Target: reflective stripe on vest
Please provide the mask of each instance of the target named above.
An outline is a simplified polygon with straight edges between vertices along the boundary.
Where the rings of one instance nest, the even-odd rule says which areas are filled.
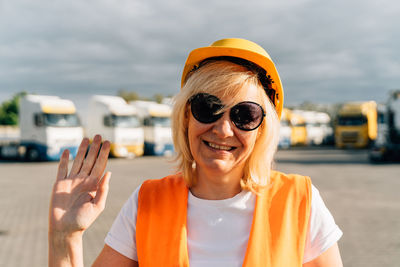
[[[293,267],[302,265],[306,237],[311,203],[311,180],[307,177],[296,175],[288,175],[278,172],[272,172],[270,186],[261,192],[257,197],[251,230],[243,265],[247,267],[262,266],[270,266],[277,267],[288,266]],[[139,193],[136,229],[136,244],[139,266],[143,267],[150,266],[189,266],[187,243],[187,230],[186,226],[188,190],[184,181],[180,175],[173,175],[157,180],[149,180],[144,182],[141,187]]]

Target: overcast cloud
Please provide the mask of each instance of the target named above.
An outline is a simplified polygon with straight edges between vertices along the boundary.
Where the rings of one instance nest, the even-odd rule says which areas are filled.
[[[95,0],[77,1],[55,0],[0,0],[0,102],[10,98],[16,92],[23,90],[40,94],[54,94],[72,99],[81,107],[92,94],[115,94],[119,89],[133,90],[144,96],[150,96],[156,93],[167,95],[175,94],[179,89],[181,71],[187,55],[194,48],[208,45],[218,39],[226,37],[241,37],[255,41],[265,48],[275,61],[283,82],[286,104],[294,104],[309,101],[320,103],[334,103],[352,100],[368,100],[385,101],[388,90],[400,88],[400,3],[395,0],[382,1],[374,0],[345,0],[327,1],[317,0],[243,1],[221,0],[184,1],[178,0]]]

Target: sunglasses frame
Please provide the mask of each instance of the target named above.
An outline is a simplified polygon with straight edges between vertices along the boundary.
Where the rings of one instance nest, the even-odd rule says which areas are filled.
[[[255,102],[249,101],[243,101],[236,104],[232,107],[231,107],[229,111],[229,115],[230,119],[235,126],[239,129],[245,131],[252,131],[257,129],[262,123],[266,114],[262,106],[259,104]],[[250,129],[243,128],[238,125],[238,123],[233,120],[232,115],[232,110],[237,106],[245,103],[249,103],[255,105],[259,107],[261,111],[261,119],[257,126],[254,127]],[[209,97],[213,97],[217,99],[222,110],[225,106],[220,99],[214,95],[213,95],[206,93],[197,93],[189,98],[188,103],[190,104],[191,108],[191,112],[194,118],[199,122],[205,124],[209,124],[213,123],[217,121],[222,117],[225,112],[217,113],[219,114],[213,115],[215,116],[212,120],[208,121],[201,121],[198,116],[198,115],[194,114],[193,111],[192,105],[196,98],[200,96]]]

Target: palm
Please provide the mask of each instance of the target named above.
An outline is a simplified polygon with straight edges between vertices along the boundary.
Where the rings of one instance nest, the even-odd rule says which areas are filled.
[[[58,231],[70,233],[78,231],[83,231],[88,228],[104,209],[105,202],[108,190],[108,183],[111,173],[107,173],[102,177],[107,161],[109,149],[109,143],[105,141],[99,153],[101,138],[95,137],[94,141],[86,158],[84,157],[88,144],[88,139],[83,140],[69,174],[68,173],[68,152],[64,152],[60,162],[56,181],[54,185],[51,199],[49,219],[50,223],[50,231]]]
[[[53,219],[57,226],[63,226],[72,230],[85,230],[93,221],[93,217],[97,217],[96,208],[91,198],[85,191],[82,191],[82,183],[78,184],[74,183],[70,180],[59,181],[55,186],[53,196],[52,211]]]

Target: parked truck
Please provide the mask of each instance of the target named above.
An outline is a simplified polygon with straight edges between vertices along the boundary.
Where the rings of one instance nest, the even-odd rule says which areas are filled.
[[[284,108],[283,107],[280,122],[279,142],[278,146],[281,148],[286,149],[290,147],[291,145],[291,137],[292,131],[291,124],[290,120],[291,110]]]
[[[350,102],[343,104],[341,108],[339,109],[335,127],[335,145],[339,148],[365,148],[371,145],[377,136],[377,105],[375,101],[367,101],[365,102]]]
[[[0,157],[4,159],[26,160],[30,161],[47,160],[59,160],[63,150],[69,149],[71,157],[75,157],[79,145],[83,137],[83,129],[76,111],[76,108],[72,101],[55,96],[33,95],[27,95],[20,98],[19,109],[19,130],[18,135],[14,135],[14,139],[9,139],[5,142],[0,143]]]
[[[333,145],[334,143],[334,133],[333,128],[331,124],[331,118],[329,114],[324,112],[316,112],[316,121],[318,126],[322,129],[323,135],[323,142],[321,142],[325,145]]]
[[[173,146],[170,115],[171,117],[172,110],[171,106],[166,104],[161,104],[151,101],[132,101],[128,103],[132,105],[138,110],[138,114],[141,119],[144,129],[144,155],[170,155],[174,152]]]
[[[302,115],[291,112],[290,118],[291,128],[291,145],[294,146],[302,146],[307,144],[307,131],[305,121],[303,116]]]
[[[293,110],[293,113],[300,115],[304,118],[306,128],[307,136],[307,142],[306,140],[307,145],[320,145],[329,143],[329,139],[333,134],[333,130],[330,124],[330,118],[328,114],[323,112],[314,111],[308,110]]]
[[[383,107],[379,108],[378,125],[378,133],[376,141],[372,147],[369,152],[369,156],[370,160],[374,162],[381,161],[400,160],[400,90],[391,92],[389,98],[387,102]]]
[[[131,105],[130,105],[122,98],[118,96],[102,95],[95,95],[90,99],[87,113],[86,134],[90,138],[97,134],[102,135],[103,139],[106,139],[110,141],[110,155],[114,157],[131,157],[142,156],[144,152],[144,131],[139,119],[137,109]]]

